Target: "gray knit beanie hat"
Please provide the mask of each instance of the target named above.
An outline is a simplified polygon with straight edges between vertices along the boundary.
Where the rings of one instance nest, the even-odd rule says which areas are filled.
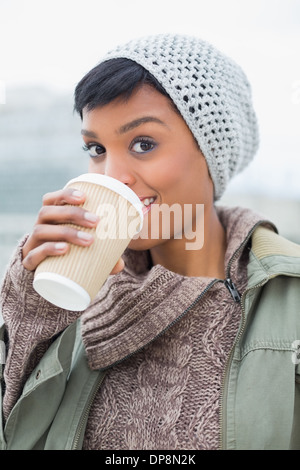
[[[128,58],[140,64],[154,76],[164,88],[177,107],[196,140],[206,159],[214,185],[216,200],[221,197],[230,179],[246,167],[254,156],[258,146],[258,132],[256,116],[252,106],[251,91],[247,78],[240,67],[207,42],[193,37],[177,35],[164,34],[137,39],[117,48],[106,55],[103,60],[114,58]]]

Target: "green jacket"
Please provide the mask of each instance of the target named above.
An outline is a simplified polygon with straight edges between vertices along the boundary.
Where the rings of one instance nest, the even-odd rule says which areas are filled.
[[[239,331],[227,363],[221,395],[221,426],[220,449],[300,449],[300,364],[300,304],[300,246],[286,240],[266,228],[258,227],[253,233],[248,270],[248,287],[242,298],[242,319]],[[66,329],[51,346],[24,386],[23,392],[10,414],[4,428],[2,422],[0,428],[0,446],[1,450],[42,449],[81,449],[90,405],[105,375],[105,371],[93,371],[88,368],[80,333],[79,321]]]

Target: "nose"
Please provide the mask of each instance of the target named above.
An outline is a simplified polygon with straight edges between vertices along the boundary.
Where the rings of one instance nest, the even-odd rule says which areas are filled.
[[[106,156],[106,157],[104,174],[111,177],[116,179],[125,184],[132,187],[136,180],[135,174],[132,167],[124,156],[116,154],[110,154]]]

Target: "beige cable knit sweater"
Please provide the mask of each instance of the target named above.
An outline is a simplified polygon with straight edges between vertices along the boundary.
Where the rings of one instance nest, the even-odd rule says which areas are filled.
[[[126,267],[122,273],[110,277],[91,306],[82,315],[82,335],[90,367],[96,369],[110,366],[104,382],[97,395],[90,411],[83,449],[133,450],[138,449],[215,449],[219,448],[221,387],[225,365],[237,333],[241,315],[241,305],[234,301],[224,283],[217,280],[206,278],[189,278],[171,272],[159,265],[150,267],[147,252],[138,253],[126,250]],[[36,294],[32,287],[33,274],[23,268],[20,257],[21,245],[13,259],[2,287],[1,299],[3,316],[8,330],[9,348],[5,372],[6,391],[4,398],[4,417],[8,415],[21,392],[24,382],[57,333],[76,320],[80,313],[61,310],[48,303]],[[262,218],[248,210],[239,208],[218,208],[219,217],[227,233],[226,269],[231,264],[230,276],[241,294],[246,289],[248,251],[247,246],[241,247],[250,231]]]

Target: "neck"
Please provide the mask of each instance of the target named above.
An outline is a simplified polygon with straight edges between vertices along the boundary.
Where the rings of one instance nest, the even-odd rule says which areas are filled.
[[[225,231],[218,217],[213,205],[209,210],[204,212],[204,227],[202,239],[203,243],[202,247],[197,247],[197,243],[193,245],[191,241],[185,238],[168,240],[150,250],[153,264],[159,264],[174,272],[185,276],[196,277],[213,277],[221,279],[225,279],[225,266],[226,236]],[[187,249],[188,245],[191,248]]]

